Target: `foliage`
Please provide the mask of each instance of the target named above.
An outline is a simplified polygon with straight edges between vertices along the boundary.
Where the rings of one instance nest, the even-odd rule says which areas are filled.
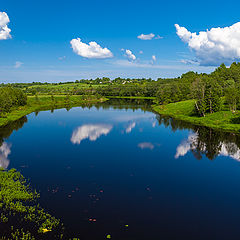
[[[229,105],[230,111],[234,112],[232,113],[236,112],[237,108],[237,107],[239,104],[240,99],[239,96],[240,91],[239,88],[239,84],[238,84],[234,82],[225,90],[225,100],[228,105]]]
[[[0,220],[1,224],[1,228],[0,235],[1,239],[48,239],[51,235],[51,239],[60,239],[63,232],[63,227],[59,220],[52,216],[48,213],[43,210],[36,202],[39,197],[39,195],[36,191],[32,191],[29,185],[23,176],[18,172],[14,169],[7,171],[0,169],[0,202],[1,216]]]
[[[198,78],[193,82],[191,91],[192,91],[193,98],[197,101],[195,101],[195,106],[197,113],[201,116],[205,116],[207,112],[208,113],[218,112],[221,108],[221,97],[222,93],[220,85],[213,79],[207,76],[203,76]]]
[[[23,92],[22,90],[16,88],[8,87],[1,87],[0,90],[0,114],[10,111],[12,107],[17,106],[22,106],[26,105],[27,101],[27,97]]]
[[[195,108],[195,101],[193,100],[186,100],[188,101],[183,101],[175,103],[171,103],[166,105],[159,105],[161,106],[154,105],[153,108],[154,111],[164,116],[170,116],[175,118],[176,119],[188,122],[197,125],[205,126],[210,127],[214,129],[220,129],[231,132],[235,132],[239,133],[240,129],[240,114],[239,112],[233,113],[230,111],[226,111],[225,107],[223,110],[209,114],[211,113],[206,113],[205,117],[200,117],[196,115]]]

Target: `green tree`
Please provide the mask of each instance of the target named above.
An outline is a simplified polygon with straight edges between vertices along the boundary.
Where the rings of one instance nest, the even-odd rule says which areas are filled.
[[[200,116],[205,116],[206,113],[211,113],[219,111],[221,108],[221,101],[222,89],[221,87],[216,80],[210,77],[206,76],[202,76],[200,77],[199,77],[193,82],[191,90],[192,91],[192,95],[195,100],[195,106],[196,110]]]
[[[231,83],[233,84],[229,86],[225,91],[225,99],[227,104],[229,105],[230,111],[234,112],[232,113],[236,112],[238,103],[239,103],[239,86],[235,83]]]

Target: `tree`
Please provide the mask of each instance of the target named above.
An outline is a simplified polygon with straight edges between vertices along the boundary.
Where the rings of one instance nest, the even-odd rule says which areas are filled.
[[[231,83],[233,84],[229,86],[225,91],[225,99],[227,104],[229,105],[230,111],[234,112],[232,113],[236,112],[238,103],[239,103],[239,86],[235,83]]]
[[[193,82],[191,90],[193,98],[197,101],[195,101],[195,106],[196,110],[200,116],[205,116],[206,113],[212,113],[220,110],[221,106],[221,101],[222,89],[220,85],[213,78],[206,76],[203,76],[199,77]]]
[[[0,112],[1,114],[7,112],[9,112],[12,107],[17,106],[22,106],[27,104],[27,97],[23,92],[22,90],[8,86],[6,87],[1,87],[0,90]]]

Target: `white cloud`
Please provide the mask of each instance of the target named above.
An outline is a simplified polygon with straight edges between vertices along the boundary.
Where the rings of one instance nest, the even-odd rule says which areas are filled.
[[[155,34],[151,33],[149,34],[142,34],[136,37],[139,39],[144,40],[152,40],[153,38],[156,39],[162,39],[163,37],[159,35],[155,36]]]
[[[61,62],[62,61],[66,59],[66,56],[63,56],[58,58]]]
[[[112,128],[112,125],[102,124],[87,124],[80,127],[79,127],[75,130],[74,131],[71,138],[71,142],[74,144],[80,144],[82,140],[87,139],[88,139],[91,141],[95,141],[102,135],[108,135]]]
[[[153,65],[156,61],[157,60],[155,55],[152,55],[152,57],[150,63],[151,64]]]
[[[154,38],[157,39],[163,39],[163,37],[159,35],[158,35]]]
[[[0,148],[0,167],[5,169],[9,166],[10,160],[9,162],[8,156],[11,152],[11,144],[9,144],[5,142],[4,142]]]
[[[185,59],[181,59],[180,62],[187,65],[199,65],[199,62],[197,60]]]
[[[224,62],[227,64],[240,59],[240,22],[239,22],[229,27],[219,28],[213,28],[209,30],[199,32],[198,34],[195,32],[193,33],[189,31],[184,27],[182,27],[175,23],[177,34],[181,39],[184,42],[188,44],[189,48],[195,52],[197,59],[201,65],[206,65],[213,66],[218,65]]]
[[[141,50],[140,49],[139,54],[143,54],[143,51]]]
[[[148,149],[153,150],[154,149],[154,145],[150,142],[141,142],[143,143],[139,143],[138,146],[139,148],[144,149]]]
[[[155,34],[151,33],[149,34],[142,34],[137,37],[138,38],[142,40],[152,40],[155,36]]]
[[[7,13],[3,12],[0,12],[0,40],[5,40],[11,38],[10,31],[11,33],[11,29],[7,28],[9,27],[7,26],[10,21],[8,16]]]
[[[129,67],[144,68],[148,68],[165,69],[183,69],[183,66],[181,65],[154,65],[149,63],[149,61],[141,63],[141,62],[122,60],[118,60],[114,62],[114,64],[125,67]],[[189,70],[189,67],[185,69],[188,70]]]
[[[133,52],[127,49],[125,51],[127,58],[131,61],[132,61],[136,60],[136,56],[132,53]]]
[[[137,122],[133,122],[129,124],[126,129],[126,133],[130,133],[131,132],[134,127],[135,129],[136,123]]]
[[[95,42],[89,42],[89,44],[83,43],[80,38],[76,38],[78,39],[73,39],[70,41],[71,47],[72,45],[73,50],[76,54],[86,58],[92,58],[101,59],[108,58],[112,58],[113,56],[112,52],[108,49],[107,48],[103,48]]]
[[[17,60],[14,67],[16,68],[20,68],[23,64],[22,62],[18,61]]]

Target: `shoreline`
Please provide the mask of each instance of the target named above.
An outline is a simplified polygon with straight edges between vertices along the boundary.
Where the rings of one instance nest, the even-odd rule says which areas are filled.
[[[94,104],[104,102],[108,100],[107,98],[97,98],[93,96],[88,96],[84,98],[80,95],[75,95],[69,96],[69,99],[66,99],[67,95],[53,95],[54,100],[52,100],[52,97],[48,95],[39,95],[37,98],[33,96],[28,96],[27,105],[18,107],[14,109],[10,112],[6,113],[4,117],[0,117],[0,127],[2,127],[25,116],[34,112],[48,110],[65,108],[69,108],[81,106],[86,106],[90,104]]]
[[[186,100],[188,101],[184,101],[173,103],[172,103],[165,105],[152,105],[152,109],[157,113],[164,116],[168,116],[178,120],[180,120],[191,123],[195,125],[203,126],[218,130],[235,133],[240,133],[240,113],[238,110],[235,114],[230,111],[221,111],[210,114],[208,114],[204,117],[199,117],[193,114],[194,106],[194,100]]]
[[[133,96],[106,96],[107,98],[112,99],[137,99],[142,100],[140,99],[147,100],[154,100],[157,98],[155,97],[147,97]]]
[[[230,111],[222,111],[216,112],[212,114],[208,114],[204,117],[200,117],[193,115],[194,105],[194,100],[183,101],[174,103],[170,103],[166,105],[159,105],[155,104],[151,106],[152,110],[157,113],[164,116],[168,116],[179,120],[191,123],[195,125],[209,127],[213,129],[222,130],[228,132],[236,133],[240,133],[240,112],[233,113]],[[135,97],[121,97],[119,96],[115,97],[111,96],[107,98],[106,97],[98,98],[93,96],[71,95],[67,100],[67,95],[53,95],[54,101],[51,95],[40,95],[36,98],[35,96],[28,96],[28,100],[27,105],[19,107],[14,109],[9,113],[7,113],[4,117],[0,117],[0,127],[2,127],[13,121],[15,121],[25,116],[34,112],[41,111],[51,110],[65,108],[69,108],[81,106],[87,106],[91,104],[95,104],[105,102],[110,98],[115,99],[149,99],[153,100],[155,98]]]

